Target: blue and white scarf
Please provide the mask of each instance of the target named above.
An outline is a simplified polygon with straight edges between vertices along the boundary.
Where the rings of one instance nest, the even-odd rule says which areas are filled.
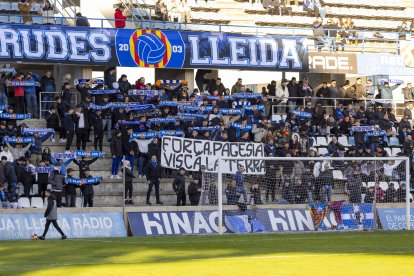
[[[187,117],[194,118],[207,119],[208,117],[208,115],[202,114],[185,113],[178,113],[177,116],[180,117]]]
[[[49,173],[54,171],[56,169],[53,166],[49,167],[36,166],[35,168],[35,172],[38,173]]]
[[[159,90],[139,90],[133,89],[128,91],[128,95],[143,96],[149,97],[153,97],[159,95]]]
[[[176,107],[180,104],[178,102],[170,101],[162,101],[156,106],[161,107]]]
[[[92,95],[104,95],[113,94],[117,94],[121,91],[119,90],[89,90],[88,93]]]
[[[53,156],[54,159],[73,159],[75,156],[75,154],[73,153],[55,153]]]
[[[79,84],[85,84],[91,81],[89,80],[91,79],[79,79],[74,83]],[[104,80],[102,79],[96,79],[93,83],[93,84],[104,85]]]
[[[247,111],[255,111],[253,110],[261,111],[265,111],[265,109],[264,105],[247,105],[243,106],[243,109]]]
[[[37,132],[40,136],[40,134],[44,134],[44,135],[48,133],[55,133],[54,129],[50,128],[22,128],[22,134],[33,134]]]
[[[0,110],[7,110],[8,109],[8,105],[0,105]]]
[[[235,108],[236,109],[226,108],[222,108],[221,110],[220,108],[220,113],[224,114],[225,115],[242,115],[243,117],[244,111],[243,109],[239,109]]]
[[[145,140],[154,138],[158,136],[158,133],[154,131],[150,132],[133,132],[130,136],[129,141],[131,141],[135,139],[145,139]]]
[[[175,118],[151,118],[153,119],[149,119],[147,123],[148,125],[162,123],[174,123],[178,120]]]
[[[181,130],[162,130],[158,132],[159,136],[159,137],[166,136],[173,136],[182,137],[184,136],[184,132]]]
[[[13,87],[22,86],[27,87],[32,86],[36,86],[36,82],[34,81],[16,81],[12,80],[14,81],[7,81],[6,84],[8,87]]]
[[[212,131],[216,130],[220,128],[220,126],[208,126],[206,127],[191,127],[190,126],[189,131],[194,131],[192,130],[199,131]]]
[[[19,140],[16,138],[18,137],[4,137],[3,140],[3,142],[7,142],[11,144],[16,144],[18,140],[19,142],[23,144],[35,143],[34,142],[34,138],[32,137],[21,137]]]
[[[290,112],[298,117],[298,118],[303,120],[307,119],[311,119],[312,118],[312,114],[308,112],[299,111],[295,110],[294,110]]]
[[[157,80],[163,84],[177,84],[181,83],[181,80],[170,80],[165,79],[161,80]]]
[[[21,120],[32,119],[31,114],[16,114],[4,113],[0,113],[0,119],[4,119],[9,120],[7,119],[14,120]]]
[[[374,131],[375,129],[375,127],[373,126],[355,126],[350,129],[354,132],[361,132]]]
[[[238,93],[231,96],[235,99],[261,99],[262,97],[262,95],[261,94],[253,93]]]
[[[98,184],[102,181],[102,177],[84,178],[85,179],[77,178],[68,177],[67,179],[66,177],[66,182],[67,184],[80,185],[83,181],[83,184],[93,185],[94,184]]]
[[[7,68],[0,68],[0,72],[3,73],[11,73],[16,72],[15,68],[11,67]]]
[[[80,150],[76,150],[74,153],[76,157],[88,157],[92,158],[99,157],[104,157],[104,153],[100,151],[90,151]]]

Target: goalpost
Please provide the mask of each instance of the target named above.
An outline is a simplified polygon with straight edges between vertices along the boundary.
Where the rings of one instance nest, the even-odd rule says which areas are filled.
[[[248,225],[248,232],[262,228],[268,230],[263,232],[283,229],[299,231],[304,229],[317,230],[366,230],[379,228],[376,211],[379,203],[383,207],[388,205],[392,208],[405,206],[405,229],[410,231],[410,201],[412,197],[410,191],[410,163],[408,157],[389,157],[385,158],[361,157],[256,157],[249,158],[217,157],[217,172],[217,187],[216,191],[217,201],[210,200],[210,205],[217,204],[218,216],[218,231],[221,236],[226,229],[242,224]],[[232,212],[227,205],[237,205],[242,212]],[[308,225],[311,217],[314,225]],[[241,232],[246,231],[242,226]]]

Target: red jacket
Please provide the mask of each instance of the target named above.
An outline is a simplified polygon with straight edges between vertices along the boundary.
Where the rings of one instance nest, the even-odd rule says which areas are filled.
[[[135,87],[135,89],[140,90],[146,90],[146,85],[142,83],[138,82],[136,82]]]
[[[126,21],[125,23],[126,18],[127,17],[123,15],[122,11],[121,11],[117,8],[115,11],[114,18],[115,16],[115,27],[118,28],[124,28],[126,25]]]
[[[22,86],[15,86],[14,89],[14,96],[17,97],[24,97],[24,87]],[[22,81],[21,79],[16,77],[16,78],[13,79],[13,81]]]

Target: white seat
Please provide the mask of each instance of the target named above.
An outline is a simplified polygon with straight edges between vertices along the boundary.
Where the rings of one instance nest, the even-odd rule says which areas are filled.
[[[387,155],[392,156],[392,152],[390,148],[384,148],[384,150],[389,154]]]
[[[319,148],[318,151],[319,155],[324,155],[328,153],[328,152],[327,148]]]
[[[390,141],[389,145],[392,146],[400,146],[400,144],[398,138],[394,137],[390,137]]]
[[[368,182],[367,184],[367,188],[374,187],[375,186],[375,182]]]
[[[352,136],[351,135],[348,139],[348,144],[351,146],[355,146],[355,138]]]
[[[18,6],[18,2],[12,2],[11,5],[11,10],[14,11],[19,11]]]
[[[52,189],[52,185],[50,184],[48,184],[47,187],[47,189]]]
[[[277,121],[283,120],[282,119],[281,115],[277,114],[273,115],[273,116],[272,120]]]
[[[386,191],[388,188],[388,183],[386,182],[380,182],[379,185],[383,191]]]
[[[21,17],[15,16],[10,16],[9,21],[9,23],[21,23],[22,21]]]
[[[9,2],[1,2],[0,5],[0,10],[5,11],[11,10],[11,3]]]
[[[401,149],[399,148],[392,148],[392,156],[397,156],[398,153],[401,153]]]
[[[342,171],[338,170],[334,170],[333,173],[333,178],[336,179],[342,180],[344,179]]]
[[[24,192],[24,187],[22,183],[20,182],[19,181],[16,185],[16,190],[17,194],[22,195]]]
[[[326,146],[328,145],[327,141],[325,137],[316,137],[316,145],[319,146]]]
[[[9,17],[7,16],[0,16],[0,22],[3,23],[8,23],[9,21]]]
[[[29,198],[25,197],[20,198],[18,199],[18,203],[20,204],[22,208],[30,208],[31,204],[30,206],[30,202]]]
[[[338,137],[338,142],[344,146],[347,147],[349,146],[348,140],[346,136],[342,136]]]
[[[40,197],[32,197],[31,200],[31,207],[34,208],[44,208],[44,203],[42,198]]]
[[[367,188],[367,183],[366,182],[362,182],[361,185],[366,188]]]

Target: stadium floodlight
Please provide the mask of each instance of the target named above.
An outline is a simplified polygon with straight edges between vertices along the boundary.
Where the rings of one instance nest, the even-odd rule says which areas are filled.
[[[200,205],[212,205],[217,207],[218,215],[218,231],[220,235],[232,227],[232,220],[236,219],[240,221],[244,220],[249,227],[253,227],[257,218],[258,224],[267,223],[273,225],[264,225],[266,229],[277,228],[277,223],[291,223],[293,230],[299,230],[303,228],[297,221],[309,224],[309,220],[313,221],[312,230],[365,230],[378,228],[376,208],[401,207],[404,203],[405,213],[404,229],[410,230],[410,170],[410,162],[408,157],[259,157],[247,158],[217,157],[211,162],[217,162],[217,172],[205,172],[211,176],[203,178],[202,197],[209,199],[200,201]],[[296,219],[296,223],[286,222],[279,218],[263,219],[259,216],[265,216],[263,210],[270,207],[276,209],[291,206],[300,206],[296,204],[306,205],[307,213],[294,213],[301,219]],[[225,205],[238,205],[240,210],[253,210],[245,216],[232,217],[230,210],[235,210]],[[287,222],[293,213],[276,211],[286,217]]]

